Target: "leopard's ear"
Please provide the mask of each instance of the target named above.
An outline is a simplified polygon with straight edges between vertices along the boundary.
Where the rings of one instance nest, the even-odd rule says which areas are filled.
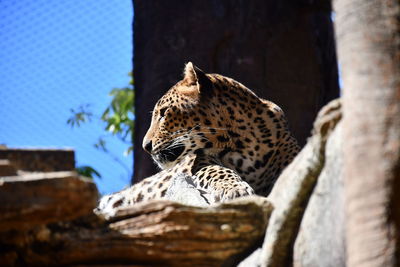
[[[185,67],[184,74],[184,80],[186,85],[190,87],[195,87],[191,89],[193,90],[197,90],[197,94],[204,97],[210,95],[212,91],[212,83],[205,73],[191,62],[188,62]],[[192,94],[194,93],[196,92],[192,92]]]
[[[184,79],[183,79],[186,83],[188,85],[196,85],[197,83],[197,75],[195,69],[195,68],[192,62],[188,62],[185,66],[184,73]]]

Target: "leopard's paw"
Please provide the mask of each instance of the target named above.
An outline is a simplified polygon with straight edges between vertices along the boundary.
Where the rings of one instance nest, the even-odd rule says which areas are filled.
[[[216,201],[219,202],[226,202],[226,201],[241,197],[252,195],[256,194],[255,193],[254,191],[246,182],[242,181],[242,182],[235,183],[228,187],[228,186],[224,187],[217,195],[218,200]]]

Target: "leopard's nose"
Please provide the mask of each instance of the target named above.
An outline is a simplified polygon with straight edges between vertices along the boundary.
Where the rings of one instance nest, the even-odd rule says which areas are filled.
[[[143,147],[146,152],[151,153],[152,151],[152,142],[151,140],[145,143],[143,143]]]

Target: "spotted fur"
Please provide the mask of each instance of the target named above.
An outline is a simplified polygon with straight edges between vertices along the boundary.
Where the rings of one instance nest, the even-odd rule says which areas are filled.
[[[184,78],[166,92],[156,104],[152,114],[152,119],[150,127],[143,141],[143,148],[147,151],[162,170],[162,177],[147,179],[134,186],[136,197],[143,194],[143,197],[135,200],[151,199],[167,187],[170,182],[170,171],[188,173],[193,176],[194,182],[198,188],[210,191],[218,195],[221,201],[241,196],[255,193],[264,196],[268,195],[274,183],[284,167],[288,165],[299,151],[299,147],[295,139],[289,131],[287,121],[282,110],[276,104],[258,97],[249,89],[240,83],[230,78],[217,74],[206,74],[189,62],[185,65]],[[156,192],[149,193],[145,185],[151,182],[155,183],[152,187]],[[189,164],[184,164],[186,157],[195,157]],[[162,193],[157,196],[162,198]]]

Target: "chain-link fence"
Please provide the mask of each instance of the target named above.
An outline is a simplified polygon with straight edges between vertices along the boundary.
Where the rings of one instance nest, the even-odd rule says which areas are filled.
[[[12,147],[73,147],[76,151],[77,165],[89,165],[101,172],[103,179],[96,179],[102,194],[120,189],[129,183],[132,170],[132,156],[125,157],[121,156],[127,145],[111,138],[106,138],[111,154],[119,157],[122,162],[118,163],[109,155],[97,150],[93,146],[99,136],[104,135],[103,126],[96,118],[110,101],[108,93],[112,88],[126,86],[130,79],[128,75],[132,67],[132,28],[133,8],[130,0],[111,1],[107,0],[72,0],[66,1],[50,0],[0,0],[0,143]],[[66,122],[71,115],[70,108],[75,108],[82,104],[89,104],[94,115],[93,121],[73,130]]]

